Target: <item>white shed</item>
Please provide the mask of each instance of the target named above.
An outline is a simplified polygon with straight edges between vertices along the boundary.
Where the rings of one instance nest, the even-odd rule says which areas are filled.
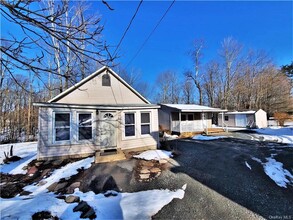
[[[268,126],[267,118],[267,114],[264,110],[260,109],[257,111],[252,111],[254,110],[246,111],[236,111],[230,112],[220,113],[218,117],[219,126],[236,127],[263,128]]]

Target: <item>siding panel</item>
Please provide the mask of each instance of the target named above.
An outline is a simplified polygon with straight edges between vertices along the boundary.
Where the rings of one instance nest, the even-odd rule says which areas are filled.
[[[102,86],[102,77],[107,71],[98,75],[89,81],[82,85],[77,89],[73,91],[64,97],[57,101],[57,103],[78,104],[136,104],[146,104],[143,100],[134,93],[119,80],[114,76],[110,74],[111,86]]]

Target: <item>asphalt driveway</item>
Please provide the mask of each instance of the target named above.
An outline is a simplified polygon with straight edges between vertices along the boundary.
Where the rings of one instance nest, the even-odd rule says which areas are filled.
[[[293,185],[287,184],[287,188],[278,186],[265,172],[261,162],[265,162],[266,158],[273,157],[275,160],[283,163],[285,169],[293,173],[293,148],[281,144],[229,138],[223,139],[208,141],[199,141],[187,139],[183,140],[175,140],[170,142],[171,147],[181,154],[174,159],[181,165],[170,170],[176,176],[186,180],[190,179],[189,190],[182,201],[175,201],[171,203],[155,216],[155,218],[169,218],[178,219],[183,216],[183,219],[191,218],[196,219],[200,218],[209,219],[223,218],[227,219],[238,218],[251,218],[249,210],[267,219],[293,219]],[[237,204],[245,209],[239,208],[235,209],[230,206]],[[227,203],[226,199],[233,202],[231,204]],[[186,212],[191,213],[186,217]]]

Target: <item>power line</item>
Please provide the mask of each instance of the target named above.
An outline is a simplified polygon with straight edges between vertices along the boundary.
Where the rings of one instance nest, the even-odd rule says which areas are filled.
[[[124,33],[121,38],[113,54],[113,57],[115,57],[116,53],[122,42],[132,23],[138,12],[141,5],[143,1],[144,0],[141,0],[136,10],[129,23],[125,31],[124,32]]]
[[[154,28],[145,40],[141,46],[133,57],[128,63],[126,66],[126,70],[127,68],[138,55],[146,44],[147,42],[158,27],[171,8],[175,2],[175,0],[172,1],[172,2],[167,9],[156,25]]]

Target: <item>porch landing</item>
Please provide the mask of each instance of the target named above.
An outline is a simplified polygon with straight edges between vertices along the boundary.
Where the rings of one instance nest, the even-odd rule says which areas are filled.
[[[121,149],[109,149],[105,150],[97,151],[95,154],[95,163],[101,163],[112,162],[116,161],[125,160],[126,158],[125,154],[124,153]]]

